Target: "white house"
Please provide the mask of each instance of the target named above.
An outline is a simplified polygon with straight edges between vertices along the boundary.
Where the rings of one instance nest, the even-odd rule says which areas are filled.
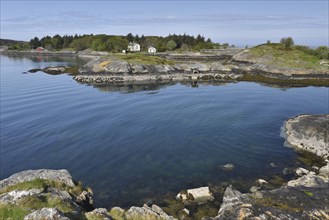
[[[139,52],[140,50],[140,45],[136,43],[132,42],[131,41],[128,45],[128,51],[133,52]]]
[[[154,47],[148,47],[148,53],[156,53],[156,48]]]

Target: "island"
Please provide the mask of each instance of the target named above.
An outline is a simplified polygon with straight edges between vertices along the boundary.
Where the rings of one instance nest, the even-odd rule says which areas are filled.
[[[226,48],[228,49],[209,50],[205,53],[196,52],[176,53],[160,53],[156,54],[140,53],[134,53],[122,54],[118,53],[105,55],[93,54],[90,61],[78,69],[67,67],[50,67],[42,69],[36,69],[30,70],[30,72],[43,71],[50,74],[70,73],[77,82],[91,84],[109,84],[169,82],[190,82],[195,83],[209,81],[228,82],[245,81],[292,85],[310,85],[329,86],[329,59],[321,59],[317,56],[300,47],[285,48],[285,46],[279,43],[271,43],[269,44],[264,44],[248,49]]]

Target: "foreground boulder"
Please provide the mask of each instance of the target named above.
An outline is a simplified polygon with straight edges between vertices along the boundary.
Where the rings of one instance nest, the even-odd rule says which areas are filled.
[[[14,185],[20,183],[37,179],[41,179],[58,181],[63,183],[68,186],[74,187],[75,185],[72,177],[67,170],[64,169],[60,170],[38,169],[40,170],[28,170],[24,171],[14,174],[8,178],[4,179],[5,180],[0,181],[0,190],[6,187]]]
[[[291,119],[287,120],[285,124],[285,128],[286,140],[289,145],[298,149],[310,152],[324,158],[329,158],[329,144],[328,146],[329,140],[329,115],[327,114],[325,115],[301,115]]]
[[[205,203],[209,201],[213,201],[214,200],[214,196],[212,194],[209,189],[209,187],[199,187],[201,188],[188,189],[187,191],[183,191],[179,193],[176,197],[179,201],[180,200],[185,203],[192,203],[190,202],[201,204]]]

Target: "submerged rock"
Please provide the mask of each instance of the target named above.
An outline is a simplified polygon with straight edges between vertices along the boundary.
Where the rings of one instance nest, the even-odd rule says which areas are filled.
[[[229,171],[234,169],[234,165],[229,163],[227,164],[226,164],[222,166],[221,167],[222,170]]]
[[[285,126],[286,140],[288,144],[298,149],[304,150],[315,154],[321,157],[325,158],[329,158],[329,144],[328,146],[329,140],[329,114],[322,115],[301,115],[286,121]]]

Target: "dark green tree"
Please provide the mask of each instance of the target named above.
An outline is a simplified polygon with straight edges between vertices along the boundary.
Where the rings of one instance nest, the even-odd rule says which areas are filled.
[[[281,44],[285,46],[284,47],[287,49],[290,49],[294,44],[294,40],[290,37],[285,37],[287,38],[282,38],[280,41]]]

